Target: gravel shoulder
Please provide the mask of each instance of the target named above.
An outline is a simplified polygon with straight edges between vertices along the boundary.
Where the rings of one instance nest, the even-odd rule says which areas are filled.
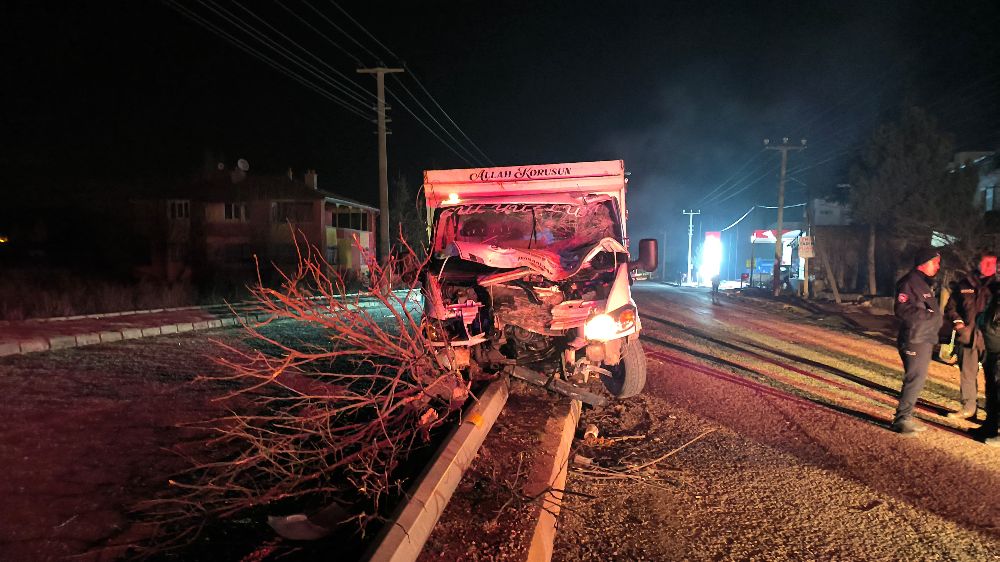
[[[611,410],[585,412],[583,422],[600,426],[602,438],[578,443],[578,453],[598,466],[621,472],[670,452],[708,431],[703,437],[630,478],[599,479],[588,466],[573,466],[567,487],[576,494],[568,496],[556,544],[554,560],[772,560],[776,559],[965,560],[1000,560],[1000,452],[973,439],[967,428],[928,414],[937,425],[919,438],[903,438],[884,427],[892,412],[893,400],[872,400],[870,386],[831,392],[829,383],[770,365],[770,370],[730,349],[693,339],[677,330],[644,322],[644,330],[671,345],[663,348],[646,342],[651,368],[646,393]],[[795,339],[807,339],[814,353],[812,359],[826,364],[855,357],[861,366],[872,357],[886,368],[869,374],[898,390],[898,379],[888,382],[890,349],[859,336],[809,325],[791,316],[727,302],[713,309],[703,294],[639,290],[636,297],[642,310],[706,330],[725,342],[738,336],[785,341],[786,349],[796,350]],[[949,404],[957,393],[957,381],[944,365],[935,368],[936,395],[924,397]],[[867,370],[859,366],[853,373],[863,377]],[[699,354],[683,352],[685,345]]]

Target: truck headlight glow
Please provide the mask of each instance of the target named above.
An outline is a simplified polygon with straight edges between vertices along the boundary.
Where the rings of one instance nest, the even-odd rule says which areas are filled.
[[[599,314],[588,320],[584,326],[584,336],[588,340],[606,341],[613,338],[618,331],[618,323],[609,314]]]

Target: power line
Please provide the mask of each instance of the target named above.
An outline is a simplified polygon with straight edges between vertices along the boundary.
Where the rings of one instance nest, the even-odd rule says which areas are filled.
[[[727,184],[748,166],[755,159],[765,152],[763,148],[761,150],[753,155],[728,178],[707,194],[697,201],[700,203],[711,197]]]
[[[474,154],[458,141],[440,122],[412,93],[398,77],[395,77],[398,84],[429,117],[433,120],[450,139],[470,157],[474,160],[477,158]],[[390,93],[399,101],[399,97],[394,94],[390,89]]]
[[[400,57],[396,56],[390,49],[383,44],[361,24],[356,20],[346,11],[337,4],[334,0],[330,0],[330,3],[342,13],[353,23],[359,28],[370,38],[396,60],[400,60]],[[368,51],[372,56],[377,58],[378,57],[369,51]]]
[[[199,0],[200,3],[221,18],[232,20],[230,23],[253,39],[262,44],[336,90],[350,98],[361,107],[364,107],[364,100],[360,99],[358,95],[348,90],[315,66],[305,60],[230,11],[211,0],[207,2]]]
[[[320,31],[307,20],[286,6],[279,0],[274,0],[277,5],[289,13],[299,21],[310,29],[317,33],[321,37],[350,58],[359,66],[363,66],[365,64],[359,58],[338,43],[329,38],[328,36]]]
[[[727,196],[721,199],[716,200],[713,204],[717,205],[721,204],[746,191],[757,184],[759,182],[766,177],[770,176],[773,172],[773,170],[768,170],[763,173],[744,185],[742,188],[731,193]],[[772,167],[775,164],[771,163]]]
[[[423,85],[418,78],[415,73],[414,74],[404,62],[403,67],[409,76],[413,78],[415,82],[434,104],[459,132],[479,153],[492,167],[496,165],[475,142],[471,140],[462,129],[450,116]]]
[[[345,80],[352,86],[362,91],[364,95],[371,95],[345,75],[308,49],[295,41],[250,10],[245,7],[235,0],[232,0],[234,4],[293,45]],[[249,36],[256,33],[296,58],[300,66],[307,65],[315,71],[319,72],[318,68],[311,65],[275,41],[268,38],[262,33],[223,8],[220,8],[236,20],[245,25],[252,33],[248,32]],[[359,103],[366,105],[367,101],[361,95],[343,88],[337,80],[332,81],[340,91],[354,99]],[[321,72],[329,83],[330,79],[328,74]],[[218,4],[209,0],[213,4]]]
[[[220,37],[269,66],[294,80],[351,113],[367,121],[370,119],[363,113],[345,101],[335,96],[317,85],[309,79],[292,70],[243,42],[213,23],[184,6],[173,0],[162,0],[180,14]]]
[[[321,11],[316,8],[306,0],[302,0],[303,4],[304,4],[316,13],[339,32],[359,47],[368,54],[375,60],[379,60],[379,57],[358,41],[355,38],[334,22]],[[362,64],[359,59],[357,64],[361,65]]]
[[[459,153],[433,130],[419,117],[396,95],[396,102],[433,136],[453,153],[471,167],[476,165],[469,161],[466,157]]]
[[[728,226],[720,230],[720,232],[726,231],[732,228],[741,222],[755,210],[757,206],[751,206],[750,209],[734,222]]]
[[[746,190],[746,188],[754,184],[769,173],[768,171],[752,180],[747,184],[747,180],[753,175],[770,166],[773,166],[773,162],[765,161],[758,166],[753,170],[742,176],[726,189],[716,195],[709,201],[705,203],[706,205],[715,204],[725,201]]]
[[[802,207],[807,205],[807,203],[800,203],[798,204],[788,205],[784,205],[782,208],[786,209],[791,208]],[[756,208],[769,209],[774,210],[779,208],[776,206],[765,206],[757,205]]]
[[[401,80],[397,76],[396,80],[399,84],[428,117],[436,123],[443,133],[450,137],[452,141],[474,160],[478,159],[466,146],[453,135],[446,128],[419,100],[416,96],[405,87]],[[416,115],[397,95],[390,90],[389,93],[393,95],[399,105],[417,121],[423,128],[468,165],[475,166],[469,160],[443,139],[423,120]],[[359,28],[370,38],[394,58],[399,59],[396,55],[345,10],[336,3],[331,0],[331,4],[347,17],[347,19]],[[380,58],[365,47],[351,35],[315,7],[303,0],[308,7],[318,14],[333,27],[365,51],[374,58]],[[419,82],[414,75],[415,80],[433,102],[456,128],[469,142],[477,150],[482,153],[481,149],[469,138]],[[403,65],[408,74],[412,75],[410,69]],[[483,156],[488,162],[490,160],[483,152]]]

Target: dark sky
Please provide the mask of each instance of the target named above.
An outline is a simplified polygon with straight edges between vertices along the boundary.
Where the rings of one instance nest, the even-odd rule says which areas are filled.
[[[852,150],[906,99],[930,108],[963,149],[997,149],[1000,118],[1000,1],[972,0],[961,2],[503,2],[342,2],[338,4],[389,50],[381,47],[328,0],[183,2],[184,6],[262,50],[238,25],[238,16],[317,66],[316,56],[354,82],[365,102],[348,100],[350,105],[372,117],[374,78],[354,74],[360,64],[406,65],[464,131],[496,165],[622,158],[631,172],[631,208],[634,231],[684,231],[680,208],[701,207],[703,229],[717,229],[736,219],[751,203],[774,204],[776,153],[761,153],[761,139],[808,138],[808,151],[793,155],[789,203],[844,181]],[[140,192],[158,178],[191,174],[209,162],[246,158],[258,174],[317,168],[323,188],[375,202],[377,171],[375,126],[267,66],[158,1],[49,3],[5,2],[0,24],[3,49],[1,187],[6,193],[88,193],[114,183]],[[465,158],[477,166],[485,162],[409,76],[387,78],[391,93],[390,175],[403,174],[416,185],[424,168],[470,167],[405,111],[408,106],[455,149],[461,151],[419,106],[422,102],[474,155]],[[211,8],[230,10],[224,18]]]

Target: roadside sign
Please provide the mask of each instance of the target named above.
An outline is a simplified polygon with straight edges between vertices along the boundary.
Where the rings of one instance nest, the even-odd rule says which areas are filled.
[[[747,281],[749,278],[749,274],[747,273],[741,273],[741,281]]]
[[[801,236],[799,240],[799,248],[798,252],[800,258],[814,258],[815,256],[812,238],[811,236]]]

